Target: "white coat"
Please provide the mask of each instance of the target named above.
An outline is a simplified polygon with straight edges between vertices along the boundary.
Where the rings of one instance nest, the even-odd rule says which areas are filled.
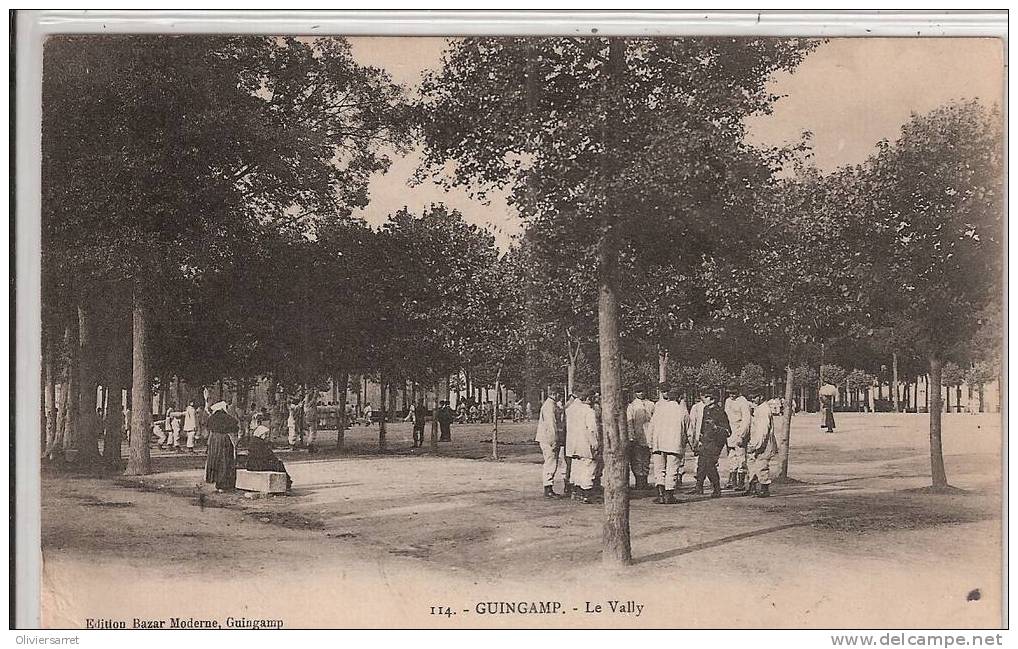
[[[566,409],[566,454],[571,457],[594,458],[599,447],[596,416],[593,407],[576,398]]]
[[[768,459],[778,452],[773,429],[773,417],[775,413],[775,405],[770,401],[759,404],[754,410],[750,427],[749,439],[747,445],[747,453],[752,457],[760,456]],[[780,402],[776,407],[780,413]]]
[[[728,417],[731,428],[731,433],[728,438],[727,443],[728,447],[735,447],[743,445],[744,441],[749,434],[750,424],[752,417],[752,407],[750,403],[744,396],[741,395],[734,399],[730,398],[726,398],[724,405],[725,412]]]
[[[689,423],[687,429],[687,435],[690,445],[697,446],[700,436],[704,406],[703,401],[698,401],[690,408],[689,415]]]
[[[676,401],[660,399],[655,405],[649,428],[650,435],[648,441],[652,452],[683,453],[687,442],[687,429],[689,422],[689,413],[684,405]]]
[[[643,399],[634,399],[627,407],[627,417],[628,423],[629,439],[633,444],[641,446],[649,446],[647,428],[654,412],[654,406],[653,402]]]
[[[539,415],[536,434],[535,441],[549,444],[555,446],[558,442],[556,411],[557,405],[553,399],[547,398],[542,405]]]

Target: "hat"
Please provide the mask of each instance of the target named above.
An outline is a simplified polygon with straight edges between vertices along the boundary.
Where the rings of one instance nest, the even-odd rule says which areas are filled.
[[[210,407],[211,412],[221,411],[225,412],[228,406],[225,401],[219,401]]]
[[[259,425],[252,431],[252,435],[259,438],[263,439],[267,439],[270,432],[269,428],[263,425]]]
[[[667,382],[661,382],[658,386],[659,391],[662,392],[670,392],[672,388],[670,384]]]
[[[729,383],[726,387],[726,392],[741,392],[741,386],[736,383]]]

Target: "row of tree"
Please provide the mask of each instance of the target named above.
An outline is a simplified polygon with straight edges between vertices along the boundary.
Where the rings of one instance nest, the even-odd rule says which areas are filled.
[[[947,487],[941,448],[940,388],[945,359],[996,361],[999,357],[1002,254],[1002,121],[999,111],[972,102],[949,105],[910,120],[895,141],[884,141],[866,163],[824,174],[808,166],[808,137],[790,148],[762,149],[746,142],[745,117],[768,111],[777,98],[767,90],[772,73],[792,70],[819,42],[799,39],[488,38],[459,41],[446,55],[441,69],[425,80],[427,161],[437,180],[453,185],[508,188],[528,226],[522,244],[536,277],[527,296],[529,313],[551,315],[551,328],[539,322],[531,330],[563,332],[571,367],[584,340],[596,340],[605,438],[605,498],[604,559],[611,564],[630,561],[625,421],[621,396],[626,349],[655,347],[662,380],[670,361],[730,343],[745,360],[785,369],[785,402],[792,402],[796,368],[819,348],[821,359],[834,343],[872,355],[886,341],[894,358],[926,364],[931,383],[931,467],[934,488]],[[786,463],[791,412],[787,410],[779,444]],[[457,163],[450,177],[448,159]]]
[[[797,368],[837,363],[876,375],[892,357],[892,380],[929,373],[931,386],[941,386],[945,360],[991,368],[999,362],[1001,245],[1001,122],[999,112],[973,103],[954,104],[912,120],[864,164],[823,174],[808,166],[808,137],[790,147],[762,148],[747,143],[745,117],[769,110],[776,98],[767,88],[772,73],[791,70],[820,43],[801,39],[480,38],[454,41],[413,99],[381,70],[357,64],[343,39],[199,37],[50,39],[45,49],[43,139],[43,258],[46,426],[58,428],[61,415],[83,462],[98,460],[93,417],[97,383],[118,390],[130,381],[133,404],[150,404],[152,388],[175,378],[196,386],[228,379],[241,388],[262,377],[274,383],[270,393],[307,398],[329,381],[345,386],[351,374],[375,376],[384,394],[408,380],[427,386],[466,369],[475,385],[509,386],[528,396],[549,383],[599,382],[605,438],[605,558],[610,564],[630,561],[624,387],[625,382],[724,383],[727,368],[754,364],[742,381],[775,379],[788,403],[808,379]],[[510,251],[499,251],[491,236],[440,205],[418,214],[403,209],[374,230],[353,215],[368,202],[368,179],[416,141],[423,144],[421,179],[474,190],[506,189],[527,227]],[[128,473],[149,472],[150,407],[134,407]],[[931,459],[934,486],[947,486],[940,446],[939,388],[931,391]],[[787,468],[790,409],[779,441]],[[119,439],[105,444],[119,458]]]

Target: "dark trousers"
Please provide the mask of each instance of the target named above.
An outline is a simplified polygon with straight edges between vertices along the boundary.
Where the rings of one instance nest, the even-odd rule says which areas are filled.
[[[708,446],[702,447],[698,457],[697,466],[695,477],[697,486],[701,487],[707,479],[715,489],[720,487],[720,482],[717,465],[721,449]]]
[[[413,429],[413,444],[415,447],[419,446],[423,446],[424,434],[424,428],[422,427],[419,428],[415,427]]]
[[[451,441],[451,434],[450,429],[451,427],[449,422],[439,422],[440,428],[440,436],[439,441],[443,441],[446,442]]]

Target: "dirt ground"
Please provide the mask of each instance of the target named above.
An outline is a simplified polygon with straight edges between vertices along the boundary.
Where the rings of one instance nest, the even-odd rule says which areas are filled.
[[[836,434],[821,433],[817,415],[798,415],[793,423],[791,473],[800,483],[776,486],[770,500],[727,495],[717,500],[686,496],[676,506],[653,505],[649,494],[636,494],[630,510],[634,565],[609,574],[599,563],[602,507],[541,498],[539,449],[531,442],[534,424],[502,424],[500,431],[502,462],[490,461],[490,425],[453,426],[453,442],[440,444],[438,453],[411,449],[408,423],[389,427],[390,453],[377,455],[377,426],[348,430],[345,453],[279,452],[295,481],[292,495],[258,499],[212,493],[202,483],[204,458],[156,453],[151,476],[91,478],[44,469],[42,503],[44,626],[85,627],[90,619],[124,620],[192,617],[224,624],[231,618],[282,620],[286,627],[760,627],[950,628],[997,627],[1002,625],[1001,434],[999,415],[945,414],[945,456],[950,482],[965,491],[950,495],[923,493],[929,483],[928,418],[925,414],[839,414]],[[562,602],[551,614],[487,613],[491,602]],[[321,445],[332,448],[336,433],[325,433]],[[612,601],[635,603],[613,612]]]

